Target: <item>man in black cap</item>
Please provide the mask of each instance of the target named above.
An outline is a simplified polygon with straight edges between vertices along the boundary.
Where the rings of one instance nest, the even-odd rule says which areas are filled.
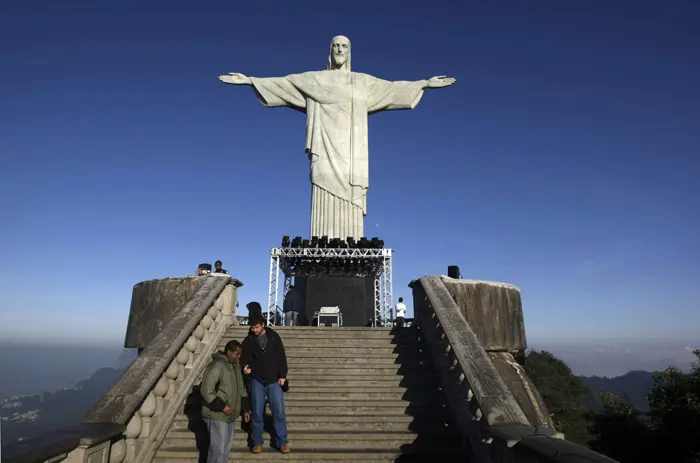
[[[262,308],[258,302],[251,302],[246,305],[246,307],[248,310],[249,325],[252,325],[252,319],[258,319],[262,320],[263,318],[262,312]]]
[[[214,273],[218,273],[227,274],[228,276],[229,272],[228,271],[222,268],[222,261],[218,260],[215,263],[215,269]]]
[[[252,316],[250,323],[251,327],[250,332],[243,342],[243,356],[240,363],[244,365],[244,371],[250,371],[251,423],[251,453],[258,454],[262,452],[263,442],[263,424],[266,398],[269,403],[272,416],[275,441],[281,453],[286,454],[290,451],[288,446],[286,417],[284,403],[284,393],[286,386],[288,367],[285,349],[280,336],[271,327],[266,327],[262,317]]]

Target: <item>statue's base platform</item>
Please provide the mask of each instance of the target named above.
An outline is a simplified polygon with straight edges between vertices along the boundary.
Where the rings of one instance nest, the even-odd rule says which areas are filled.
[[[374,291],[374,277],[345,277],[339,276],[329,277],[309,276],[307,277],[296,277],[294,284],[302,298],[302,305],[305,309],[305,313],[299,313],[299,325],[306,326],[311,325],[314,313],[322,307],[338,306],[343,315],[343,326],[354,327],[367,327],[374,315],[375,296]]]

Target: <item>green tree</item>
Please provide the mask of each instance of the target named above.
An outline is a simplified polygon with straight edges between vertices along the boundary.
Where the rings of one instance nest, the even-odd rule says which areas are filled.
[[[675,461],[684,462],[700,462],[700,349],[695,349],[694,354],[697,360],[689,373],[684,373],[674,366],[669,367],[664,371],[655,373],[652,391],[648,395],[651,423],[651,427],[658,439],[663,441],[667,447],[674,449],[677,453]]]
[[[647,394],[650,412],[646,414],[635,409],[621,398],[612,394],[601,394],[603,405],[603,412],[594,416],[591,430],[595,436],[595,440],[590,444],[593,449],[618,460],[622,463],[644,461],[666,461],[670,463],[700,463],[700,382],[700,362],[696,362],[689,373],[685,373],[674,366],[653,374],[653,383],[651,392]],[[700,361],[700,349],[693,352]]]
[[[591,414],[591,425],[590,430],[595,437],[590,446],[594,450],[604,454],[623,463],[643,461],[655,461],[648,458],[655,448],[654,437],[643,420],[643,414],[624,399],[612,393],[599,393],[603,408],[601,413]]]
[[[590,410],[585,404],[586,398],[590,395],[590,391],[579,378],[574,375],[566,364],[548,351],[529,351],[526,357],[524,366],[527,373],[537,388],[552,416],[556,428],[564,434],[568,440],[587,446],[592,436],[589,432],[590,420],[589,422]]]

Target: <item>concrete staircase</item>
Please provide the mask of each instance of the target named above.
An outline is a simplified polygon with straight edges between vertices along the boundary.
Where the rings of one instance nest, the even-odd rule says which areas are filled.
[[[288,358],[290,389],[285,400],[291,454],[283,455],[269,445],[270,420],[266,420],[265,445],[262,455],[251,455],[247,441],[247,425],[237,424],[230,461],[247,460],[270,461],[283,459],[297,461],[424,461],[428,458],[438,461],[464,461],[464,453],[456,433],[450,423],[436,377],[423,352],[416,328],[406,328],[396,335],[389,328],[347,328],[277,327],[285,345]],[[206,461],[207,432],[200,417],[200,395],[194,390],[171,427],[154,461],[163,462]],[[222,341],[222,346],[230,339],[242,340],[247,333],[247,327],[231,327]],[[200,451],[204,452],[200,461]]]

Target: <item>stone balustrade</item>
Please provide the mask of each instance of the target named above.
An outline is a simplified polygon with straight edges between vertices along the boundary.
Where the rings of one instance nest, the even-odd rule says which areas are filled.
[[[238,289],[243,283],[228,276],[211,274],[196,292],[153,339],[112,387],[87,414],[81,426],[62,431],[64,439],[57,439],[61,432],[24,441],[3,450],[3,462],[40,462],[91,463],[146,463],[151,461],[179,410],[196,381],[201,375],[227,329],[237,323],[235,314]],[[51,450],[47,449],[49,437],[51,441]]]
[[[578,462],[615,463],[615,461],[591,450],[568,441],[552,427],[545,424],[549,421],[541,416],[543,404],[532,404],[541,400],[523,371],[516,369],[525,390],[518,399],[499,372],[497,362],[505,355],[512,359],[507,349],[496,354],[487,352],[477,334],[466,320],[463,309],[459,307],[441,277],[429,276],[412,282],[410,286],[413,290],[415,321],[429,350],[444,393],[448,400],[450,412],[462,434],[463,440],[472,453],[472,461],[495,463]],[[527,402],[531,405],[528,415],[521,406]],[[516,331],[518,343],[524,343],[524,336]],[[498,314],[492,309],[490,317],[497,320]]]

